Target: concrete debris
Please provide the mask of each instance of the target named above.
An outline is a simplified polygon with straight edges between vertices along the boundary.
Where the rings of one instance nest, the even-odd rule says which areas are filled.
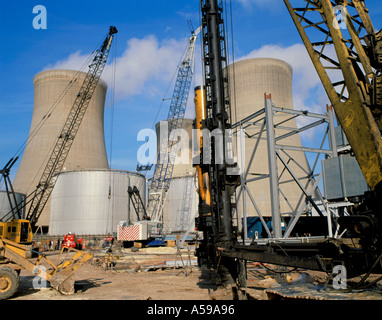
[[[195,259],[193,260],[186,260],[188,261],[180,260],[171,260],[165,261],[162,263],[157,264],[146,267],[144,271],[146,271],[145,272],[159,269],[172,268],[182,268],[186,267],[197,266],[197,260]]]
[[[275,279],[271,277],[266,277],[265,279],[258,281],[258,284],[265,288],[278,287],[281,285],[277,283],[276,279]]]
[[[286,283],[289,285],[302,285],[308,283],[309,283],[313,284],[315,280],[312,276],[306,273],[301,273],[298,277],[294,279],[291,275],[286,275]],[[280,287],[283,285],[279,283],[278,283],[276,278],[274,278],[270,276],[265,276],[263,280],[258,281],[258,284],[265,288],[273,288]]]
[[[266,289],[265,291],[269,300],[275,300],[327,300],[382,300],[382,292],[380,288],[373,290],[372,289],[366,290],[347,290],[335,289],[320,283],[315,283],[314,279],[309,274],[305,274],[302,278],[301,276],[289,284],[277,287]]]
[[[190,253],[189,249],[182,250],[172,247],[153,247],[143,248],[133,247],[123,252],[123,254],[117,255],[113,253],[102,253],[94,258],[93,264],[101,267],[105,270],[111,270],[117,272],[143,272],[154,271],[160,269],[164,269],[171,268],[175,269],[182,268],[189,268],[197,266],[197,260],[192,253]]]
[[[302,284],[309,283],[313,284],[315,281],[315,280],[312,276],[307,273],[301,273],[299,277],[294,280],[290,281],[291,284],[301,285]]]

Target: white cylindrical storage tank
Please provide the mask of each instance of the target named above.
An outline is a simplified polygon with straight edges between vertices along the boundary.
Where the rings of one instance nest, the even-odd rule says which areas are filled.
[[[6,216],[8,219],[8,217],[12,217],[11,210],[11,206],[9,201],[9,196],[11,199],[12,205],[14,207],[15,207],[15,203],[12,193],[11,195],[10,193],[8,198],[8,196],[7,191],[3,190],[0,190],[0,219],[1,219]],[[15,195],[16,199],[16,203],[23,206],[21,210],[21,217],[24,218],[25,214],[25,207],[23,205],[25,201],[26,197],[25,194],[19,193],[16,192]]]
[[[256,58],[238,61],[229,66],[230,94],[232,117],[232,123],[236,123],[260,110],[265,107],[265,99],[264,94],[271,95],[272,102],[278,107],[293,109],[292,80],[292,67],[286,62],[271,58]],[[280,184],[280,188],[283,193],[280,197],[280,206],[281,214],[287,215],[292,213],[292,209],[300,202],[301,191],[290,175],[284,168],[278,159],[278,169],[283,181],[293,181]],[[271,206],[269,178],[248,183],[247,186],[260,211],[263,216],[272,216]],[[269,174],[267,141],[263,139],[259,143],[256,154],[249,170],[249,178]],[[294,163],[289,164],[292,169],[296,171],[298,178],[305,177],[309,167],[307,159],[304,153],[295,151],[287,151],[299,164],[300,168]],[[245,137],[245,164],[248,165],[256,143],[256,138]],[[296,128],[296,121],[289,115],[274,114],[274,124],[284,121],[283,126]],[[301,137],[297,134],[282,140],[283,145],[301,146]],[[246,194],[247,216],[257,216],[257,212],[251,201],[250,197]],[[245,129],[248,135],[258,132],[260,128],[254,127]],[[236,206],[240,216],[243,211],[243,203],[241,199]],[[276,134],[282,133],[281,129],[275,129]],[[299,181],[305,186],[306,180]],[[262,136],[266,139],[266,133]],[[289,201],[285,201],[284,195]]]
[[[140,192],[143,201],[145,202],[146,196],[145,192],[146,186],[146,181],[144,176],[134,172],[114,170],[79,170],[63,172],[59,175],[51,197],[49,235],[62,235],[71,232],[80,235],[102,235],[116,233],[118,222],[130,220],[135,222],[137,219],[134,209],[129,200],[127,191],[129,186],[137,186]]]
[[[179,177],[175,177],[172,179],[163,210],[163,231],[165,234],[190,231],[194,231],[195,227],[195,219],[198,208],[198,194],[196,190],[197,181],[195,176],[192,172],[190,175]]]
[[[58,136],[61,131],[87,73],[70,70],[48,70],[39,73],[33,78],[34,90],[34,104],[33,113],[28,141],[13,183],[14,190],[28,195],[36,188]],[[104,131],[104,108],[107,86],[104,81],[100,80],[89,104],[77,134],[64,164],[64,170],[91,169],[109,169],[105,144]],[[49,210],[50,202],[49,200],[37,223],[38,226],[47,226],[49,222]]]

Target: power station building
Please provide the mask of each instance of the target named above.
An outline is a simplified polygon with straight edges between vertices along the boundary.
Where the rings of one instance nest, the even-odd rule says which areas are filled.
[[[20,205],[21,206],[25,201],[26,196],[27,195],[16,192],[14,196],[15,196],[15,198],[6,191],[4,190],[0,190],[0,219],[1,219],[5,217],[9,217],[9,213],[13,210],[11,209],[16,207],[16,205]],[[25,208],[21,209],[21,216],[24,216],[25,212]]]
[[[146,182],[144,176],[134,172],[109,170],[104,135],[104,109],[107,87],[104,81],[100,80],[66,160],[63,171],[58,177],[50,199],[45,207],[37,225],[43,227],[50,227],[49,234],[63,234],[70,231],[85,234],[98,234],[114,232],[119,221],[134,221],[134,211],[128,200],[127,190],[129,186],[138,186],[144,203],[146,199]],[[37,185],[57,137],[61,130],[86,74],[81,72],[69,70],[49,70],[37,74],[34,79],[34,107],[29,139],[13,184],[16,192],[29,195]],[[230,92],[232,124],[264,108],[264,93],[272,94],[272,100],[277,106],[293,109],[292,86],[292,69],[290,65],[281,60],[264,58],[237,61],[229,66]],[[196,171],[192,164],[192,139],[193,119],[183,119],[183,129],[189,141],[183,140],[182,146],[178,152],[178,161],[175,165],[171,183],[163,209],[164,231],[169,232],[183,231],[194,226],[194,218],[197,214],[198,195],[196,188]],[[271,216],[269,182],[262,180],[248,185],[263,216]],[[250,169],[252,175],[267,174],[268,168],[266,141],[260,141],[257,154]],[[290,203],[280,201],[281,211],[284,215],[299,200],[299,192],[296,185],[284,183],[283,190]],[[247,166],[256,141],[249,138],[245,138],[245,157]],[[308,169],[308,161],[302,153],[293,156]],[[299,136],[295,135],[289,139],[291,144],[302,145]],[[247,207],[247,216],[256,216],[255,209]],[[244,213],[239,201],[237,205],[239,217]],[[288,126],[296,126],[293,120],[287,120]],[[159,123],[156,125],[157,135],[160,139]],[[285,179],[291,178],[285,173]],[[274,121],[284,121],[280,118]]]
[[[236,123],[245,118],[264,108],[265,102],[264,94],[271,94],[273,103],[278,107],[293,109],[292,80],[292,67],[287,63],[278,59],[264,58],[255,58],[236,62],[229,66],[230,94],[232,123]],[[192,166],[192,119],[184,119],[183,128],[190,138],[187,151],[187,142],[180,144],[183,154],[179,152],[177,156],[184,162],[175,164],[172,180],[164,207],[163,214],[164,228],[168,231],[179,231],[186,216],[186,221],[197,213],[198,195],[195,180],[190,191],[188,186],[195,175],[195,170]],[[272,217],[269,179],[254,180],[246,185],[257,205],[257,209],[251,205],[250,195],[246,194],[246,214],[249,218],[258,216],[257,210],[265,217]],[[256,139],[245,137],[245,166],[244,170],[249,169],[249,176],[256,177],[269,174],[266,134],[257,147],[257,151],[251,165],[249,165],[250,159],[256,143]],[[301,191],[288,172],[279,164],[278,168],[282,183],[280,187],[280,211],[282,215],[293,215],[292,209],[300,202]],[[303,178],[309,170],[309,165],[305,154],[301,152],[289,151],[289,153],[303,169],[299,168],[295,163],[290,163],[290,167],[296,171],[299,178],[304,182]],[[274,119],[275,123],[283,122],[285,126],[297,128],[296,122],[287,115],[275,114]],[[283,140],[284,143],[295,146],[302,146],[299,134],[297,134]],[[241,200],[237,204],[238,218],[243,217],[243,208]],[[247,133],[251,136],[251,130],[258,130],[257,126],[248,129]],[[158,140],[160,135],[159,124],[156,125]],[[277,133],[282,133],[282,129],[276,129]],[[183,208],[189,208],[186,214]],[[158,141],[157,146],[161,146]]]

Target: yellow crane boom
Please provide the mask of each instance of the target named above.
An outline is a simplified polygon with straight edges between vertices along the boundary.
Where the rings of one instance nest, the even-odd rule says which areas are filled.
[[[348,140],[370,189],[374,190],[382,180],[381,97],[381,74],[382,50],[381,33],[376,33],[373,26],[366,7],[364,1],[358,0],[337,1],[338,5],[334,6],[332,1],[326,0],[309,0],[303,1],[283,0],[293,20],[334,109],[341,126]],[[305,6],[300,5],[305,2]]]

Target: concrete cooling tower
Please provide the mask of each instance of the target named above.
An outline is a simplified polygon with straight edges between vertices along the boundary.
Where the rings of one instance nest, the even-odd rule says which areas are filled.
[[[81,72],[69,70],[49,70],[37,74],[34,78],[34,106],[29,138],[18,170],[13,183],[15,190],[24,194],[30,194],[37,186],[57,138],[66,120],[70,110],[79,91],[86,74]],[[91,100],[64,165],[64,170],[93,169],[109,169],[104,136],[104,108],[107,86],[105,82],[100,80]],[[37,224],[39,226],[49,226],[49,200]]]
[[[183,119],[182,131],[179,142],[177,148],[177,152],[174,169],[173,170],[173,177],[177,177],[188,176],[190,172],[195,172],[195,168],[193,168],[192,163],[192,141],[193,119]],[[168,135],[170,134],[168,121],[161,121],[156,124],[157,144],[157,149],[159,152],[160,144],[160,138],[165,139],[165,136],[161,137],[161,131],[162,125],[165,131],[166,129]]]
[[[293,109],[292,84],[292,67],[284,61],[268,58],[257,58],[238,61],[229,66],[230,93],[232,116],[232,123],[236,123],[259,110],[264,108],[265,102],[264,94],[271,94],[272,102],[278,107]],[[247,185],[260,211],[263,216],[271,216],[270,193],[269,178],[248,183]],[[268,164],[267,142],[264,138],[259,144],[255,157],[249,171],[248,179],[258,177],[269,173]],[[280,188],[290,203],[288,204],[282,195],[280,195],[280,213],[286,215],[291,213],[290,204],[294,208],[300,199],[301,191],[295,182],[280,184]],[[245,162],[247,167],[256,142],[255,138],[245,137]],[[305,169],[309,168],[304,152],[287,151]],[[301,146],[300,135],[294,135],[282,141],[284,145]],[[257,213],[248,195],[246,199],[247,207],[247,216],[257,216]],[[280,176],[283,168],[282,181],[292,180],[291,175],[284,169],[280,162],[278,162],[278,171]],[[274,115],[274,124],[291,117],[289,115],[279,115],[278,113]],[[282,125],[296,128],[295,120],[289,120]],[[259,131],[259,127],[254,126],[245,130],[250,134]],[[239,218],[242,213],[242,201],[239,201],[238,206]],[[297,169],[299,177],[307,176],[301,169]],[[296,170],[295,164],[290,165]],[[275,129],[277,135],[279,129]]]
[[[12,210],[12,207],[15,208],[16,204],[22,207],[26,197],[25,194],[17,193],[15,193],[15,200],[12,195],[3,190],[0,190],[0,219],[4,218],[5,217],[9,218],[9,215]],[[21,213],[21,217],[24,218],[25,216],[25,208],[23,208],[20,213]]]

